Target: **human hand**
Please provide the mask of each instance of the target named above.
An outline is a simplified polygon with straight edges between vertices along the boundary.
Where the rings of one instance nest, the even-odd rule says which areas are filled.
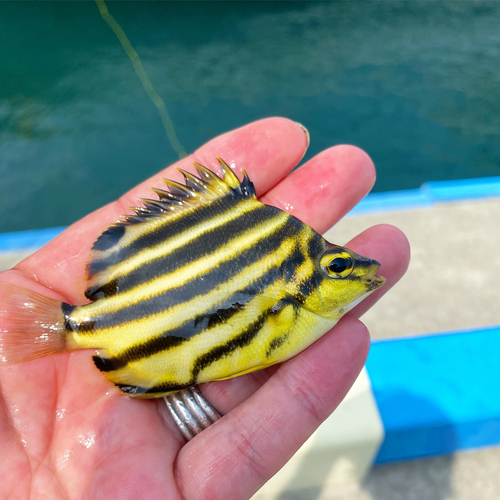
[[[342,400],[363,366],[369,347],[369,333],[357,318],[386,292],[405,272],[409,257],[407,241],[400,231],[390,226],[377,226],[364,232],[346,245],[349,249],[383,263],[378,274],[387,277],[387,283],[342,319],[334,329],[297,357],[283,364],[237,378],[201,386],[202,394],[225,416],[190,442],[185,442],[170,416],[163,400],[139,400],[125,397],[95,368],[89,351],[70,352],[1,368],[0,441],[3,445],[0,460],[1,492],[4,498],[100,498],[232,500],[248,498],[281,467]],[[375,179],[373,164],[365,153],[354,147],[339,146],[326,150],[289,175],[307,149],[306,135],[295,122],[271,117],[217,137],[175,165],[190,170],[192,159],[217,171],[216,155],[236,164],[237,170],[246,169],[256,188],[260,200],[289,212],[321,233],[328,229],[357,203],[371,188]],[[0,273],[0,284],[11,283],[72,304],[84,304],[85,267],[93,242],[110,224],[126,214],[139,198],[149,196],[149,187],[161,186],[160,177],[179,179],[181,175],[170,167],[130,191],[119,200],[100,209],[74,224],[53,241],[11,270]]]

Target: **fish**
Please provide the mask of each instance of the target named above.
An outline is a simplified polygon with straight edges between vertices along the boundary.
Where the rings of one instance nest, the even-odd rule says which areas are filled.
[[[90,303],[75,306],[13,285],[1,285],[0,293],[0,360],[5,363],[18,363],[44,356],[80,349],[94,349],[93,362],[102,374],[127,396],[141,398],[157,398],[203,383],[240,376],[293,358],[329,331],[343,315],[384,284],[385,278],[375,275],[381,265],[375,260],[361,256],[348,249],[328,242],[310,227],[285,211],[258,201],[254,186],[243,169],[241,181],[225,161],[218,157],[221,175],[195,162],[196,175],[180,169],[185,183],[163,179],[169,190],[153,188],[159,199],[141,199],[142,206],[134,207],[134,215],[128,215],[108,227],[93,244],[86,270],[88,285],[85,294]]]

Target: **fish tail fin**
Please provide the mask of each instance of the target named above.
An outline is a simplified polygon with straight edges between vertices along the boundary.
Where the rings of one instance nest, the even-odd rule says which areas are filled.
[[[0,289],[0,363],[13,364],[49,355],[63,352],[67,350],[67,330],[65,326],[65,319],[62,309],[62,302],[53,298],[49,298],[24,288],[10,284],[1,284]]]

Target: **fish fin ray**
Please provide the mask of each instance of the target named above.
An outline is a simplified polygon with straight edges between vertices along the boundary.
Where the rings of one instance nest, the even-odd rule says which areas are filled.
[[[124,393],[131,397],[145,393],[147,389],[137,386],[126,384],[122,384],[116,383],[115,385]]]
[[[66,341],[67,333],[65,326],[65,319],[61,308],[62,302],[56,299],[49,298],[27,289],[11,284],[1,284],[0,289],[0,363],[14,364],[49,355],[64,352],[68,349]]]

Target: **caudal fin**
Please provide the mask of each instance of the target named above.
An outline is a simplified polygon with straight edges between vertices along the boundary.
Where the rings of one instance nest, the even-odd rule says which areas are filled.
[[[66,351],[66,332],[64,324],[65,319],[61,307],[61,301],[47,297],[23,288],[10,284],[0,284],[0,362],[11,364],[18,363],[40,357]]]

